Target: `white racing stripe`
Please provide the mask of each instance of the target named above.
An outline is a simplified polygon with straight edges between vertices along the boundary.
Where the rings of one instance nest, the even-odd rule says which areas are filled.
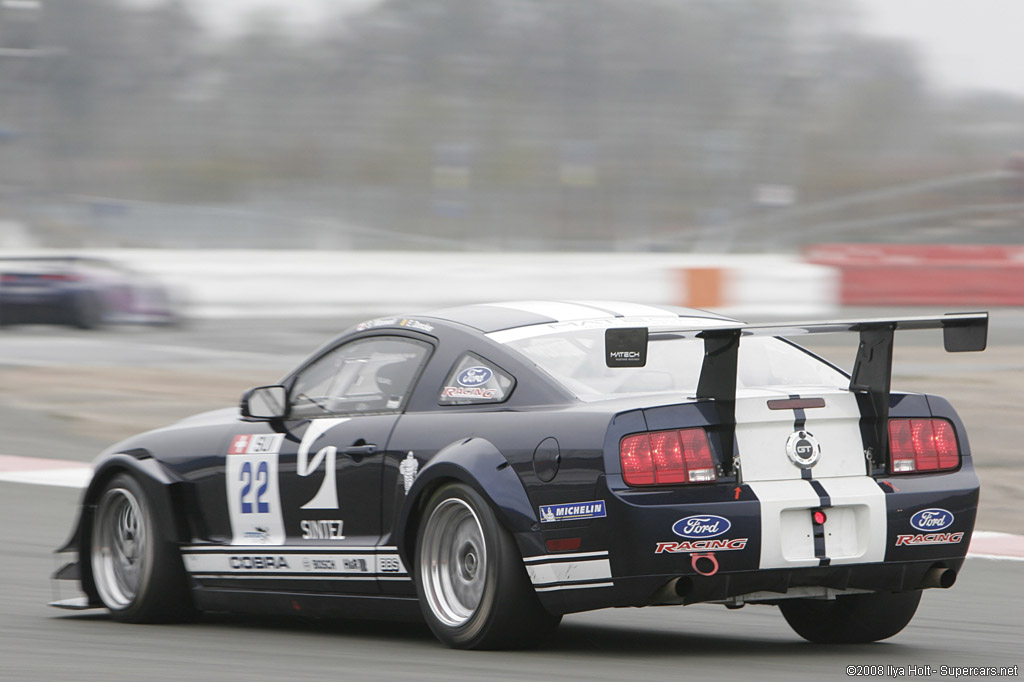
[[[615,317],[613,313],[604,311],[588,306],[565,302],[529,301],[517,301],[498,303],[488,305],[530,313],[550,318],[554,321],[560,322],[610,317]]]
[[[399,556],[391,549],[386,553],[378,552],[372,548],[304,547],[256,546],[252,547],[222,546],[212,547],[195,546],[183,548],[182,555],[186,571],[197,577],[265,578],[336,579],[410,579]]]

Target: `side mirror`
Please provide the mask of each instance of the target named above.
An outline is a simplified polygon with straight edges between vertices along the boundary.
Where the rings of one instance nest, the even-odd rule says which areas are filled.
[[[273,419],[286,417],[287,411],[287,393],[285,387],[278,385],[264,386],[251,389],[243,395],[240,406],[242,416],[260,419]]]

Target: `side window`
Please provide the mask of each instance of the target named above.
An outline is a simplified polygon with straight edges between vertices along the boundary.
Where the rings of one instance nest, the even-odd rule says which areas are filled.
[[[484,403],[501,403],[511,395],[515,382],[512,377],[489,361],[471,353],[466,353],[458,360],[442,385],[438,401],[439,405],[462,405]]]
[[[402,409],[411,390],[413,380],[429,354],[430,346],[426,343],[400,337],[372,337],[351,342],[331,350],[302,371],[293,384],[290,394],[291,407],[290,416],[300,418],[312,418],[342,414],[391,412]]]

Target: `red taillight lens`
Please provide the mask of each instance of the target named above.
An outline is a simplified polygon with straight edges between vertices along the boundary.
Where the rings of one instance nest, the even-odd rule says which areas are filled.
[[[960,463],[960,453],[952,424],[944,419],[889,419],[889,430],[891,473],[915,473],[956,469]]]
[[[620,443],[620,459],[625,482],[633,486],[682,484],[717,481],[716,470],[706,434],[702,428],[662,431],[627,436]]]

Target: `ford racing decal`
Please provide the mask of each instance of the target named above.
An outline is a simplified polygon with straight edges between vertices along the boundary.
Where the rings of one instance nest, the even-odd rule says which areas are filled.
[[[957,544],[961,542],[965,534],[964,532],[959,532],[955,533],[936,533],[909,535],[897,535],[895,546],[931,545],[950,544]]]
[[[939,508],[932,508],[919,511],[912,516],[910,520],[910,524],[914,529],[925,532],[935,532],[944,530],[950,527],[953,523],[955,519],[954,515],[947,510]]]
[[[658,543],[655,550],[655,554],[670,553],[702,552],[712,550],[719,551],[742,550],[746,548],[749,538],[739,538],[737,539],[717,539],[675,542],[671,541]]]
[[[569,504],[549,505],[539,507],[541,522],[551,522],[597,518],[606,517],[606,509],[604,500]]]
[[[691,539],[703,539],[716,537],[730,531],[731,523],[728,519],[715,515],[694,515],[678,520],[672,527],[673,532],[680,537]]]
[[[459,385],[465,387],[477,387],[482,386],[488,382],[492,377],[493,373],[490,369],[484,366],[475,366],[464,369],[460,372],[456,380]]]

